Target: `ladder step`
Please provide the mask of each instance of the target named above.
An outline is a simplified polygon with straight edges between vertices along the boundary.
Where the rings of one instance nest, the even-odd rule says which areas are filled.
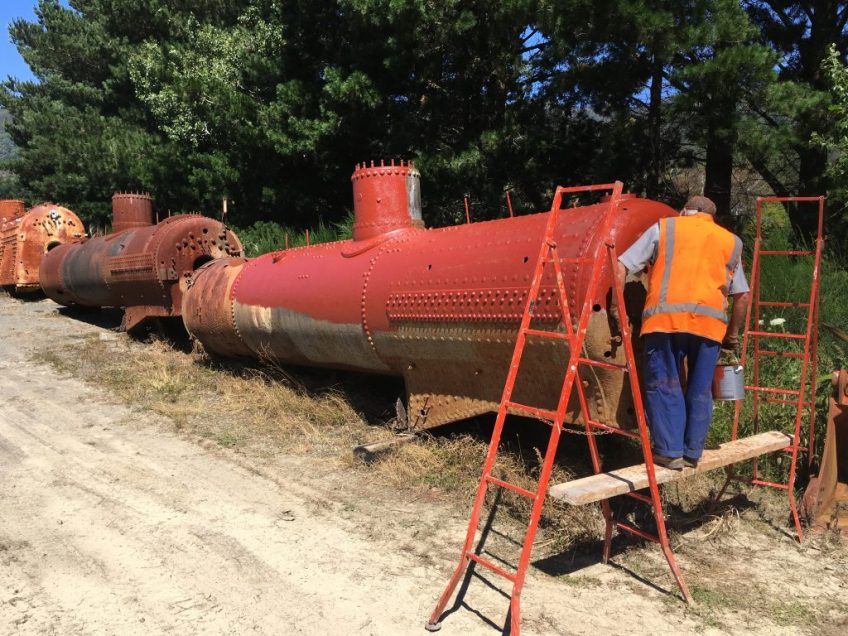
[[[499,575],[505,578],[511,582],[515,582],[516,576],[513,574],[472,552],[469,552],[465,555],[471,560]]]
[[[602,361],[585,358],[579,358],[578,363],[596,367],[605,368],[605,369],[614,370],[627,371],[627,366],[622,364],[606,362]]]
[[[536,500],[537,494],[520,486],[501,480],[491,475],[484,476],[488,482],[510,490],[524,496]]]
[[[560,340],[571,342],[573,337],[565,333],[540,330],[527,328],[524,333],[527,335]]]
[[[804,340],[807,338],[806,334],[793,334],[778,332],[754,331],[749,331],[749,336],[768,337],[790,339]]]
[[[806,308],[810,307],[810,303],[791,302],[779,301],[765,301],[759,300],[758,303],[760,306],[775,307],[801,307]]]
[[[756,479],[752,479],[747,482],[750,484],[762,486],[766,486],[784,490],[788,490],[788,486],[787,484],[772,482],[764,480]]]
[[[788,400],[779,398],[765,397],[764,401],[771,403],[782,404],[795,406],[799,405],[797,400]],[[801,406],[804,408],[807,408],[813,406],[813,404],[809,402],[803,402]]]
[[[636,492],[629,492],[624,494],[643,503],[650,505],[653,503],[650,497]]]
[[[766,393],[782,395],[792,395],[798,397],[800,394],[800,390],[787,389],[768,387],[751,386],[745,385],[745,390],[753,391],[762,393]]]
[[[804,357],[803,353],[793,352],[781,352],[769,350],[757,350],[754,352],[758,355],[777,357],[794,358],[802,358]]]
[[[783,449],[782,450],[782,451],[790,453],[793,451],[793,447],[797,452],[802,453],[808,453],[809,449],[805,447],[796,447],[790,446],[790,447]]]
[[[534,407],[510,401],[504,402],[505,408],[525,413],[547,420],[554,421],[556,420],[556,412],[551,410]]]
[[[635,439],[639,439],[639,432],[627,430],[618,427],[614,427],[594,420],[589,420],[588,424],[591,427],[600,429]]]
[[[791,250],[761,250],[759,255],[772,255],[795,256],[810,256],[815,255],[815,251]]]
[[[637,491],[649,487],[645,463],[625,468],[602,473],[575,480],[554,485],[549,490],[549,496],[573,505],[582,505]],[[793,443],[792,436],[778,431],[769,431],[760,434],[725,443],[718,450],[705,450],[696,468],[687,468],[677,471],[654,465],[657,484],[670,482],[699,473],[704,472],[785,448]]]
[[[619,529],[653,542],[660,543],[659,537],[627,523],[615,520],[614,525]]]

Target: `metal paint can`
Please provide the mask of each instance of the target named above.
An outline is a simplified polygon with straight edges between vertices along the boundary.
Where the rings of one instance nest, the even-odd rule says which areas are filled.
[[[721,400],[738,401],[744,398],[745,389],[744,368],[738,364],[716,365],[713,379],[712,388],[712,392],[714,400]]]

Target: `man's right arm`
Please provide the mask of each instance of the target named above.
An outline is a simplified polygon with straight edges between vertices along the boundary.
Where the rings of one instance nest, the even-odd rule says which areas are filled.
[[[726,350],[733,351],[737,356],[739,353],[740,344],[738,337],[739,331],[746,318],[748,307],[750,303],[750,291],[732,294],[733,304],[731,314],[725,336],[722,342],[721,347]]]

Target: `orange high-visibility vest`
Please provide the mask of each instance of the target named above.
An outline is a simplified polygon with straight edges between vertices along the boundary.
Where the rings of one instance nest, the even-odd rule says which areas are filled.
[[[648,293],[643,313],[642,334],[657,332],[671,333],[684,332],[699,335],[721,343],[725,335],[727,323],[727,296],[733,273],[741,258],[742,242],[738,237],[715,223],[711,215],[700,213],[696,215],[664,218],[659,221],[660,235],[655,262],[650,269]]]

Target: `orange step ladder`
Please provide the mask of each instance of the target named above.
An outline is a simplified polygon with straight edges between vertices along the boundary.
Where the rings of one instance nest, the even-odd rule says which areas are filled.
[[[728,468],[726,481],[716,497],[716,502],[723,496],[731,481],[741,481],[754,485],[781,489],[787,492],[790,510],[799,542],[804,540],[794,491],[798,454],[807,453],[808,462],[812,462],[815,436],[815,400],[818,344],[820,272],[824,240],[823,231],[825,196],[809,196],[805,197],[758,197],[756,204],[756,233],[751,272],[751,287],[753,300],[748,309],[740,362],[744,367],[748,360],[748,346],[752,339],[753,384],[745,386],[746,391],[752,394],[752,419],[753,435],[760,431],[760,410],[761,402],[795,406],[793,443],[786,449],[790,456],[789,472],[786,483],[768,481],[760,478],[757,458],[753,459],[751,478],[742,478],[735,473],[732,466]],[[766,203],[817,203],[817,231],[814,250],[775,250],[763,249],[762,220],[762,206]],[[782,299],[762,300],[761,295],[761,274],[763,257],[813,258],[812,277],[808,299],[804,302]],[[798,387],[769,387],[761,385],[762,358],[792,358],[802,360]],[[806,323],[803,333],[791,333],[768,331],[765,324],[761,326],[763,308],[806,309]],[[763,348],[763,341],[804,343],[802,351],[785,351],[775,347],[768,349]],[[737,439],[743,401],[737,401],[735,406],[731,441]],[[807,415],[808,444],[802,448],[802,432],[806,411]],[[755,328],[751,330],[752,314]]]
[[[639,440],[644,455],[650,496],[635,492],[627,495],[652,506],[657,529],[656,535],[614,519],[608,501],[601,502],[606,523],[604,561],[609,557],[612,531],[616,528],[659,543],[684,598],[691,603],[691,596],[678,568],[667,536],[637,373],[629,326],[625,317],[623,289],[616,275],[617,253],[611,233],[619,208],[623,184],[617,181],[612,184],[557,188],[531,283],[507,377],[458,564],[425,625],[428,631],[440,630],[442,615],[460,580],[468,568],[478,564],[513,584],[510,599],[510,634],[520,635],[520,599],[536,533],[548,488],[553,463],[572,392],[576,386],[583,420],[590,444],[593,466],[596,474],[602,470],[594,435],[595,429],[623,434]],[[475,548],[475,536],[489,485],[507,489],[533,501],[516,570],[510,572],[481,556],[482,543]],[[532,491],[494,477],[492,473],[498,453],[505,419],[510,411],[525,414],[549,423],[552,427],[536,490]],[[566,340],[569,346],[569,358],[558,404],[554,411],[514,402],[512,396],[528,336]],[[591,191],[612,191],[593,255],[582,258],[560,259],[555,238],[555,232],[564,195]],[[586,365],[627,373],[639,432],[622,430],[591,419],[582,383],[578,380],[580,367]],[[612,275],[614,300],[622,315],[620,329],[627,363],[619,364],[588,359],[582,353],[587,328],[593,305],[605,302],[606,289],[601,289],[601,273],[606,263]],[[550,265],[554,270],[561,317],[561,331],[534,330],[531,325],[545,268]],[[576,327],[573,322],[564,286],[562,264],[591,265],[591,277]]]

